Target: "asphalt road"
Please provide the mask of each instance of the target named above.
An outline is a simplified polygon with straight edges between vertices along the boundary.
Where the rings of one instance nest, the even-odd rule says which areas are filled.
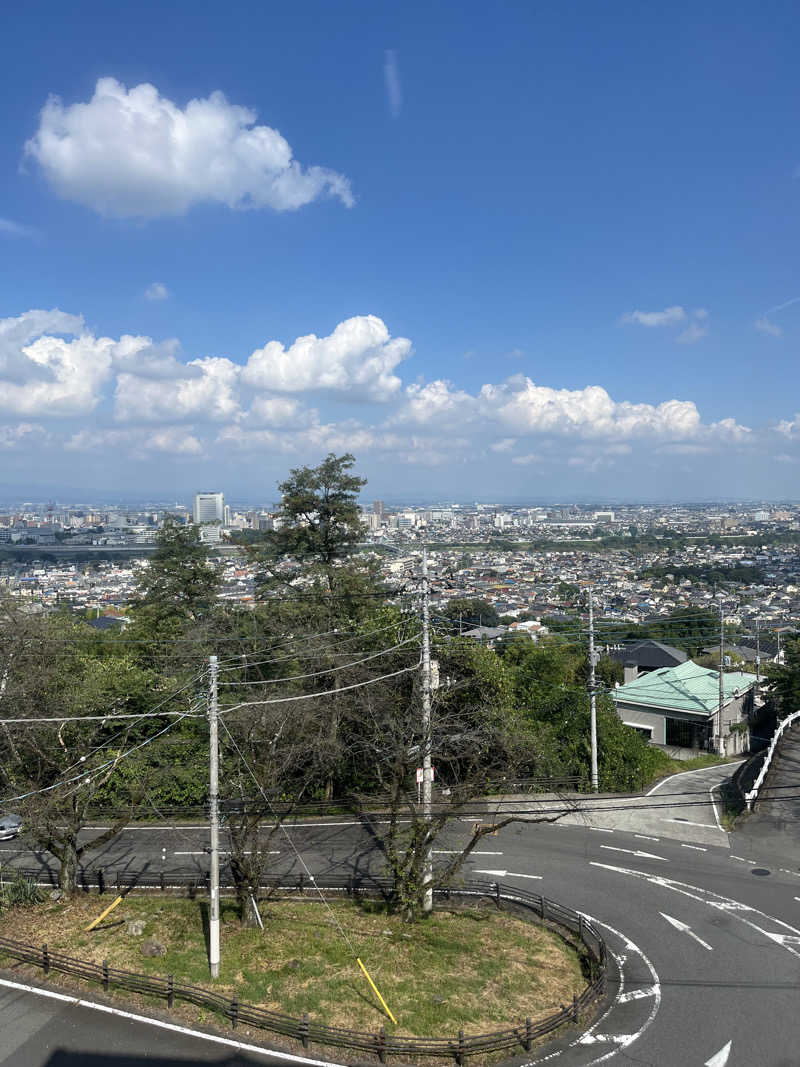
[[[800,984],[800,868],[785,861],[779,835],[761,842],[759,863],[749,862],[723,832],[705,842],[716,822],[710,798],[689,817],[682,803],[689,793],[701,796],[714,782],[714,774],[699,773],[664,783],[651,798],[666,797],[666,806],[638,804],[613,812],[599,825],[514,824],[483,840],[469,864],[473,874],[544,894],[589,915],[600,925],[620,969],[615,999],[608,1012],[582,1037],[521,1062],[576,1067],[598,1064],[647,1064],[656,1067],[745,1067],[797,1067],[800,1061],[800,1024],[797,1007]],[[0,1064],[33,1067],[78,1063],[78,1059],[53,1059],[54,1040],[69,1051],[105,1049],[98,1064],[197,1062],[265,1062],[256,1053],[242,1053],[244,1060],[229,1059],[234,1051],[209,1047],[186,1035],[154,1033],[147,1025],[113,1019],[74,1005],[46,1003],[31,993],[20,997],[0,986]],[[318,879],[376,868],[373,844],[360,827],[342,819],[338,824],[298,825],[274,840],[276,874],[297,870],[293,844]],[[159,863],[162,848],[186,869],[207,870],[208,858],[202,849],[205,830],[129,830],[115,846],[114,863]],[[465,824],[442,849],[459,846],[469,833]],[[614,825],[615,819],[629,819],[635,807],[635,827]],[[703,843],[681,839],[686,832],[696,833]],[[140,1059],[114,1059],[135,1052]],[[6,1052],[9,1033],[16,1047]],[[95,1067],[83,1054],[80,1064]],[[382,960],[372,961],[379,976]]]

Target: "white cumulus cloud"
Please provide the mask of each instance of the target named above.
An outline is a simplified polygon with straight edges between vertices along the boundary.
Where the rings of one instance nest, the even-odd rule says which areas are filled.
[[[645,311],[637,310],[624,314],[620,321],[624,324],[636,324],[648,327],[664,327],[679,324],[685,321],[687,317],[685,309],[681,306],[670,306],[661,311]]]
[[[91,412],[98,402],[102,385],[111,376],[115,342],[109,338],[96,338],[85,331],[82,318],[57,311],[33,310],[18,317],[0,320],[0,410],[28,416],[73,415]]]
[[[251,354],[243,374],[244,383],[256,389],[275,392],[291,392],[319,390],[342,392],[376,401],[386,401],[399,391],[402,383],[392,371],[411,354],[411,342],[404,338],[391,338],[387,327],[379,317],[369,315],[349,318],[340,323],[329,336],[320,338],[313,334],[297,338],[288,349],[274,339]]]
[[[146,218],[181,215],[199,203],[220,203],[236,209],[269,208],[280,211],[295,210],[324,195],[336,197],[349,207],[354,203],[348,178],[332,170],[317,166],[304,167],[294,159],[290,145],[276,129],[256,123],[257,114],[251,109],[230,103],[221,92],[189,101],[184,109],[160,94],[155,86],[144,83],[129,89],[112,77],[100,78],[90,101],[66,105],[56,96],[50,97],[41,112],[38,130],[25,146],[26,155],[37,161],[56,194],[108,216]]]
[[[228,420],[239,413],[237,385],[241,367],[227,359],[219,357],[208,357],[190,361],[183,369],[185,376],[173,379],[154,379],[128,373],[118,374],[115,395],[115,417],[121,421],[164,421],[193,418],[217,421]]]
[[[162,282],[153,282],[145,290],[144,295],[147,300],[154,301],[162,301],[168,299],[170,294],[168,288]]]
[[[155,453],[163,453],[181,456],[192,456],[202,454],[204,450],[200,440],[185,428],[172,426],[159,428],[153,431],[139,429],[84,429],[72,435],[65,445],[66,450],[80,452],[95,452],[99,450],[110,449],[123,450],[135,459],[147,459]]]

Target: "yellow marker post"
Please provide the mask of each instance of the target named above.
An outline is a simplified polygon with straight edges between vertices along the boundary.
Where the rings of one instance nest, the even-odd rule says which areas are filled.
[[[109,907],[104,910],[98,918],[97,918],[87,927],[85,932],[88,932],[92,930],[121,903],[124,898],[121,894],[112,903]]]
[[[385,1001],[368,972],[360,958],[355,959],[372,989],[376,995],[383,1009],[394,1025],[397,1025],[397,1021]]]

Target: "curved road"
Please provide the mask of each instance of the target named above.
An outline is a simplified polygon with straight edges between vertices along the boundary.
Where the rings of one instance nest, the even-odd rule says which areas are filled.
[[[583,911],[601,925],[618,966],[612,1005],[588,1032],[538,1054],[520,1058],[520,1063],[581,1067],[597,1064],[646,1064],[655,1067],[745,1067],[796,1067],[800,1061],[800,1024],[797,1007],[800,984],[800,870],[783,859],[779,836],[759,842],[759,855],[742,854],[717,825],[711,798],[701,799],[721,777],[716,769],[668,780],[647,798],[570,818],[571,825],[515,824],[482,841],[468,868],[476,875],[541,893]],[[207,1044],[186,1034],[154,1030],[145,1023],[113,1018],[79,1006],[54,1002],[0,985],[0,1064],[29,1067],[77,1065],[81,1049],[108,1048],[97,1061],[80,1054],[81,1067],[197,1062],[242,1063],[295,1060]],[[288,835],[318,878],[332,877],[376,867],[373,845],[359,825],[343,821],[291,826]],[[159,860],[166,839],[173,854],[168,865],[206,870],[205,830],[128,830],[105,861],[130,865]],[[276,874],[296,871],[296,860],[287,838],[274,839]],[[466,826],[440,847],[460,845],[470,828]],[[57,1043],[76,1054],[72,1059],[51,1057]],[[31,855],[2,853],[28,867]]]

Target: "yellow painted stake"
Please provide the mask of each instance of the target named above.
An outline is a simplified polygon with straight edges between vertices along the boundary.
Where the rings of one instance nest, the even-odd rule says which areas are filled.
[[[355,959],[372,989],[376,995],[382,1007],[394,1025],[397,1025],[397,1021],[385,1001],[368,972],[360,958]]]
[[[100,916],[96,919],[87,927],[85,932],[89,932],[93,929],[122,902],[124,898],[121,894],[113,901],[111,905],[102,912]]]

